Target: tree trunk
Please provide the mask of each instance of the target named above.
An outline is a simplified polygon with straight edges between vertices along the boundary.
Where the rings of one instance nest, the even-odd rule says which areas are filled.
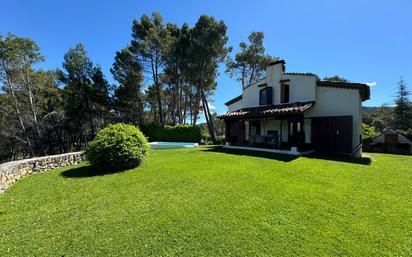
[[[183,88],[182,83],[183,85],[182,79],[179,78],[180,82],[179,84],[178,82],[178,120],[179,124],[181,124],[183,123],[182,118],[182,102],[183,92]]]
[[[153,58],[155,58],[155,60],[151,60],[151,64],[152,70],[153,80],[155,84],[156,91],[156,95],[158,106],[159,117],[159,121],[161,125],[164,125],[163,112],[161,95],[161,91],[158,74],[158,70],[159,66],[158,64],[157,55]]]
[[[17,98],[14,91],[12,84],[8,80],[8,86],[12,94],[13,102],[14,102],[15,112],[17,117],[27,144],[29,151],[30,156],[35,156],[33,149],[32,144],[28,135],[20,110],[18,104]]]
[[[201,89],[201,93],[203,106],[205,115],[205,117],[207,116],[206,120],[208,124],[209,131],[211,138],[212,141],[215,145],[216,141],[215,132],[214,128],[213,119],[210,113],[210,112],[206,96],[203,89]]]

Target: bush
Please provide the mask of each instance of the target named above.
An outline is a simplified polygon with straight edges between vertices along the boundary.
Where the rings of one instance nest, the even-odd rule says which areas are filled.
[[[150,147],[145,137],[139,129],[133,125],[119,124],[113,124],[115,125],[110,125],[99,132],[95,138],[87,147],[85,153],[87,158],[93,166],[99,170],[106,171],[114,171],[128,169],[138,166],[142,163]]]
[[[225,137],[221,136],[217,136],[216,140],[218,141],[216,143],[220,145],[224,145],[225,141]]]
[[[412,140],[412,128],[410,128],[406,130],[398,130],[399,133],[404,136],[410,140]]]
[[[201,131],[200,127],[192,125],[177,125],[175,126],[165,125],[164,126],[160,125],[152,124],[150,125],[141,126],[142,131],[149,139],[149,141],[157,141],[180,142],[199,142],[201,138]]]
[[[362,123],[362,141],[365,142],[369,141],[375,137],[379,134],[376,128],[373,126],[368,125],[364,123]]]

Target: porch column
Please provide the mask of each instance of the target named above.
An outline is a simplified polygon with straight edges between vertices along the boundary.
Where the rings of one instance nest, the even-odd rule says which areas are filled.
[[[282,138],[283,132],[282,134],[283,128],[283,122],[282,124],[283,119],[280,119],[280,133],[279,144],[279,148],[281,148],[282,144]]]
[[[230,140],[230,122],[227,120],[225,120],[225,142],[227,143],[231,143]]]

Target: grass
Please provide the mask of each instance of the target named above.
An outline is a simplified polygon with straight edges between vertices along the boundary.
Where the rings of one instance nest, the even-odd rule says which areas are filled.
[[[243,151],[227,151],[214,147],[203,147],[198,149],[162,150],[152,152],[144,166],[129,171],[99,176],[86,164],[30,176],[20,181],[0,196],[0,256],[7,256],[185,256],[412,256],[412,157],[378,154],[369,154],[374,160],[369,164],[365,160],[354,162],[346,158],[294,158],[286,156],[254,153],[247,157]]]

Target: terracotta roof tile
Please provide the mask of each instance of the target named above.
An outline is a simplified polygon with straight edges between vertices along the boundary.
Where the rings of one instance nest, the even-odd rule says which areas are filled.
[[[307,76],[313,76],[317,77],[317,75],[312,73],[308,73],[307,71],[307,73],[293,72],[287,72],[283,74],[286,75],[292,75]]]
[[[315,103],[314,101],[310,101],[306,102],[297,102],[288,104],[274,105],[260,106],[258,107],[244,108],[237,111],[231,112],[226,113],[219,116],[218,117],[222,119],[235,118],[240,118],[263,117],[268,117],[283,114],[301,113],[312,108]]]

